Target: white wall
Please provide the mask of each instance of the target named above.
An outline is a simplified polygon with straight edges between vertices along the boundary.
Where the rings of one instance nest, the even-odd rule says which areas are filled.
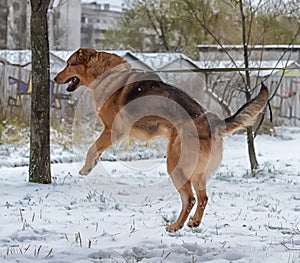
[[[70,0],[68,1],[60,1],[56,7],[54,7],[53,17],[48,19],[54,21],[49,24],[49,30],[51,33],[54,29],[54,39],[50,45],[50,49],[71,50],[77,50],[80,46],[81,22],[81,0]]]

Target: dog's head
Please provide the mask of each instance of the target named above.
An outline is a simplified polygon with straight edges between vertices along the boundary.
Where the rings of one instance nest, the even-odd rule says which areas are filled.
[[[89,87],[92,82],[99,76],[108,70],[121,64],[126,62],[124,60],[116,55],[103,52],[97,52],[96,50],[88,48],[81,48],[74,53],[73,53],[67,61],[67,66],[53,79],[59,84],[64,84],[68,83],[67,91],[71,92],[76,90],[78,87],[83,86]]]

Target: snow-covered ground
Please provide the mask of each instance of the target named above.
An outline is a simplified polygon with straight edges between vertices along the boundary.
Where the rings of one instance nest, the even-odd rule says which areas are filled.
[[[224,148],[224,156],[221,166],[211,179],[208,188],[209,202],[200,228],[191,229],[186,226],[176,233],[170,234],[165,231],[165,226],[177,218],[180,207],[179,197],[166,174],[165,159],[157,159],[133,161],[103,161],[92,174],[86,177],[78,176],[81,163],[58,163],[52,165],[53,184],[49,185],[28,184],[28,166],[21,166],[23,157],[26,164],[27,146],[20,146],[14,151],[6,147],[0,148],[0,262],[214,262],[218,263],[225,262],[300,262],[300,128],[278,128],[276,137],[261,135],[256,140],[256,148],[261,169],[255,179],[249,175],[244,135],[235,135],[225,139]],[[74,159],[71,154],[54,147],[52,152],[60,162],[68,162]]]

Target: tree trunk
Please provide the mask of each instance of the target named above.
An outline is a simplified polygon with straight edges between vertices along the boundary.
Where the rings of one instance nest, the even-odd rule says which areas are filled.
[[[32,62],[32,88],[31,117],[30,140],[30,153],[29,176],[29,181],[39,183],[51,183],[50,162],[50,126],[49,122],[50,116],[50,95],[49,86],[50,82],[49,63],[49,45],[48,38],[47,11],[50,0],[31,0],[31,40]]]
[[[254,142],[254,138],[252,130],[252,127],[247,127],[247,136],[248,154],[251,170],[252,175],[255,176],[255,171],[258,167],[258,162],[256,156]],[[246,35],[246,19],[243,8],[243,0],[239,0],[240,9],[242,26],[242,34],[243,48],[243,52],[245,68],[249,68],[249,61],[248,42],[249,42]],[[245,79],[246,77],[245,86],[245,90],[246,100],[250,102],[251,96],[250,86],[251,87],[250,73],[247,69],[245,72]],[[249,33],[248,36],[250,35]]]
[[[247,130],[247,137],[248,153],[251,169],[251,173],[254,177],[255,176],[255,172],[258,167],[258,161],[257,161],[255,149],[254,144],[254,138],[253,134],[252,127],[248,127]]]
[[[250,163],[251,172],[252,176],[255,176],[255,172],[259,165],[257,160],[256,155],[254,143],[254,138],[253,131],[252,127],[247,127],[246,132],[247,130],[247,137],[248,155]],[[249,88],[246,92],[246,97],[247,101],[250,101],[251,99],[251,94],[249,90]],[[249,71],[248,73],[248,78],[249,84],[250,86],[250,80]],[[248,60],[248,55],[247,56],[247,62]],[[247,53],[248,54],[248,51]]]

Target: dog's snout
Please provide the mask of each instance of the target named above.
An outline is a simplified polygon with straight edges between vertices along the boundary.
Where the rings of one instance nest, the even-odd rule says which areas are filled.
[[[58,73],[54,78],[54,80],[57,84],[61,84],[61,78]]]

